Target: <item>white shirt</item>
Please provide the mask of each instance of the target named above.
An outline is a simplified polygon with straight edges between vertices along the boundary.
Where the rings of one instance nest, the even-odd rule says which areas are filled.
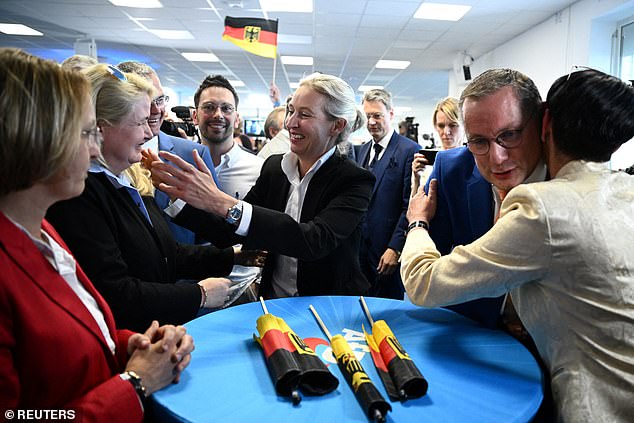
[[[92,316],[96,322],[111,352],[114,354],[116,349],[116,345],[110,334],[103,314],[96,301],[77,278],[76,269],[76,262],[74,258],[51,237],[45,231],[41,231],[44,241],[35,238],[23,227],[14,221],[10,219],[13,223],[27,235],[34,243],[38,249],[46,259],[66,282],[79,298]]]
[[[378,143],[382,148],[377,158],[377,161],[381,159],[385,152],[387,148],[391,138],[394,134],[394,130],[389,131],[384,137],[380,139]],[[374,140],[372,140],[371,143],[370,153],[368,163],[370,163],[373,161],[375,153],[374,146],[376,144]]]
[[[282,129],[270,141],[266,143],[258,153],[258,157],[265,159],[272,155],[277,154],[284,154],[290,150],[290,138],[288,130]]]
[[[215,168],[218,180],[219,187],[222,187],[222,191],[238,199],[242,199],[252,187],[259,176],[264,161],[265,160],[243,149],[234,142],[233,147],[226,153],[221,156],[220,164]]]
[[[290,185],[288,198],[285,210],[285,213],[292,217],[295,221],[299,222],[300,220],[305,195],[311,180],[319,168],[334,154],[336,147],[333,147],[318,159],[303,177],[302,179],[299,174],[299,161],[297,155],[291,151],[287,153],[282,157],[281,167],[289,181]],[[298,296],[297,283],[297,269],[298,259],[296,258],[283,255],[277,255],[272,280],[273,291],[276,297]]]

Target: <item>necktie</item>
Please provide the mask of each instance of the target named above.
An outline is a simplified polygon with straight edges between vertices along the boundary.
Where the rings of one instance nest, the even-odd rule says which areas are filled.
[[[374,155],[371,161],[368,166],[368,169],[371,170],[376,164],[378,160],[379,155],[383,148],[380,144],[376,143],[374,143],[373,147],[374,151]]]
[[[511,335],[523,343],[528,341],[530,338],[523,325],[512,302],[510,294],[507,292],[503,303],[501,316],[502,324]],[[507,192],[499,190],[500,202],[502,203],[507,194]],[[495,220],[497,224],[500,212],[499,210]],[[501,209],[501,203],[499,208]]]

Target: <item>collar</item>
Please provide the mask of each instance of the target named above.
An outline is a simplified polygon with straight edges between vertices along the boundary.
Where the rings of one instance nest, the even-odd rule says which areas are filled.
[[[93,161],[88,171],[88,172],[97,174],[100,173],[104,173],[108,179],[113,185],[117,189],[124,187],[125,188],[137,190],[131,184],[131,183],[124,173],[119,174],[121,175],[116,175],[104,166],[94,161]]]
[[[282,170],[291,184],[298,184],[301,182],[299,174],[299,160],[297,156],[294,152],[290,151],[283,155],[281,165]],[[336,149],[336,145],[325,153],[313,164],[304,177],[305,180],[307,176],[315,173],[334,153]]]
[[[234,140],[233,142],[233,146],[225,153],[221,155],[221,160],[219,166],[225,165],[229,169],[239,161],[239,155],[241,154],[240,147]]]
[[[159,135],[156,135],[144,144],[143,149],[148,149],[153,152],[158,154],[159,148]]]
[[[384,151],[385,150],[386,150],[390,140],[394,134],[395,132],[395,130],[393,129],[387,133],[384,137],[379,140],[378,144],[382,146]],[[372,140],[374,144],[374,139],[372,139]]]

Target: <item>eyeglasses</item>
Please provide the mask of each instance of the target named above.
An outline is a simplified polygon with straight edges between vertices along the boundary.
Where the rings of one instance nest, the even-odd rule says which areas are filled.
[[[123,72],[119,69],[112,65],[108,65],[106,69],[110,74],[121,81],[127,81],[127,78]]]
[[[506,149],[513,149],[519,147],[522,141],[522,133],[536,114],[534,111],[524,124],[518,129],[504,131],[492,138],[482,137],[472,138],[467,141],[467,147],[473,154],[480,155],[488,154],[490,147],[491,140]]]
[[[230,115],[236,110],[234,106],[230,104],[226,103],[218,104],[210,102],[211,103],[206,103],[198,107],[205,113],[209,115],[214,113],[219,107],[221,112],[221,113],[225,115]]]
[[[152,102],[156,107],[161,107],[165,105],[165,104],[169,102],[169,96],[165,95],[161,95],[153,99]]]
[[[81,130],[81,138],[98,147],[100,147],[102,142],[102,135],[101,130],[97,125],[95,127],[89,130]]]
[[[384,115],[383,113],[369,113],[371,114],[366,114],[367,120],[373,119],[374,121],[378,121],[382,119],[383,119]]]

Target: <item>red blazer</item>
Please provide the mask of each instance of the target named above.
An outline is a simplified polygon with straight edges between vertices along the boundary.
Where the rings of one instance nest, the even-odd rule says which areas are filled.
[[[0,213],[0,410],[16,409],[56,409],[75,410],[75,421],[142,422],[143,412],[138,398],[130,383],[117,376],[124,369],[127,358],[127,341],[132,333],[128,331],[116,331],[113,317],[109,308],[77,264],[78,279],[95,299],[103,314],[111,335],[116,344],[116,356],[111,353],[101,332],[92,316],[75,293],[44,257],[29,237]],[[68,249],[54,229],[44,220],[42,228],[63,247]]]

